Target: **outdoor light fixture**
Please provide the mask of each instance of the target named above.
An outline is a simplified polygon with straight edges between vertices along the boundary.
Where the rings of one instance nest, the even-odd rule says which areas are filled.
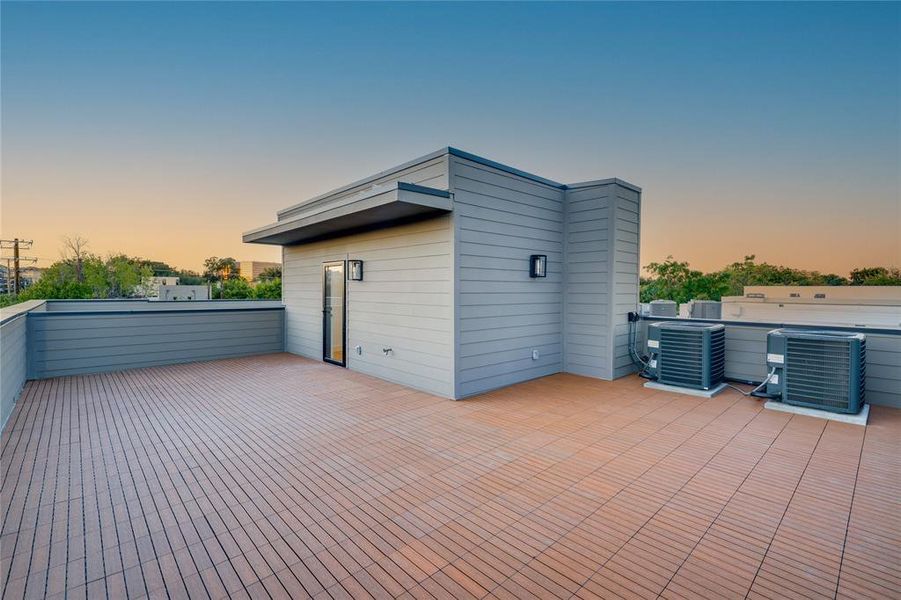
[[[547,276],[547,255],[530,255],[530,278],[542,278]]]
[[[363,281],[363,260],[348,260],[349,265],[348,274],[348,279],[354,281]]]

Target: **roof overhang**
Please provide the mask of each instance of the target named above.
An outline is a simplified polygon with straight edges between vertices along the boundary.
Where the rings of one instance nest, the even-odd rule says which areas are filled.
[[[453,202],[449,191],[400,182],[386,186],[377,186],[336,206],[315,206],[288,219],[246,232],[242,235],[244,243],[255,243],[281,245],[293,245],[375,229],[426,218],[452,212]]]

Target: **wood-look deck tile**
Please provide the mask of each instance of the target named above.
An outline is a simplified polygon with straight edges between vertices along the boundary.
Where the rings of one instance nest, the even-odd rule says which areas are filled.
[[[763,410],[759,401],[728,392],[707,400],[643,389],[637,378],[606,382],[558,374],[455,403],[328,365],[284,354],[256,357],[28,382],[3,434],[0,467],[0,580],[5,598],[571,598],[881,598],[901,596],[901,522],[897,520],[901,483],[901,411],[873,406],[867,429]]]

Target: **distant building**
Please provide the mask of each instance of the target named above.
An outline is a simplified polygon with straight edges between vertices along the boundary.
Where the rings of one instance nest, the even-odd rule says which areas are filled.
[[[135,295],[139,297],[154,298],[159,297],[159,290],[161,286],[177,286],[179,283],[179,277],[173,276],[153,276],[145,279],[135,290]]]
[[[856,327],[860,326],[867,327],[896,328],[901,327],[901,286],[745,286],[743,296],[722,297],[722,319],[729,320]]]
[[[154,299],[161,301],[179,301],[210,300],[209,286],[204,285],[161,285],[158,289],[158,294]]]
[[[26,285],[32,285],[40,279],[43,273],[44,269],[33,266],[20,268],[20,278]]]
[[[42,276],[44,269],[33,266],[21,267],[19,271],[20,277],[20,287],[23,289],[35,284]],[[12,270],[4,266],[0,266],[0,293],[11,293],[13,286]]]
[[[254,261],[239,261],[239,273],[240,277],[248,281],[256,281],[266,269],[275,268],[281,268],[281,263],[276,262]]]

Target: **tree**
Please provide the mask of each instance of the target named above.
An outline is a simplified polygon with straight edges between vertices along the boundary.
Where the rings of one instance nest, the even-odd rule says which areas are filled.
[[[145,260],[141,262],[152,270],[152,276],[157,277],[165,277],[178,276],[177,270],[166,262],[153,260]]]
[[[132,296],[145,278],[152,276],[152,271],[142,260],[122,255],[111,255],[105,260],[93,254],[80,252],[77,258],[66,258],[56,262],[46,269],[42,277],[19,296],[19,300],[44,299],[71,299],[116,298]]]
[[[220,260],[220,272],[222,275],[223,280],[227,280],[238,279],[240,276],[240,271],[238,262],[234,259],[230,257],[227,257]]]
[[[128,256],[124,254],[110,254],[105,259],[88,251],[89,242],[79,235],[64,238],[60,259],[47,268],[40,279],[17,296],[0,294],[0,305],[4,306],[17,302],[35,299],[79,299],[132,297],[153,276],[177,276],[183,285],[202,285],[208,281],[221,282],[213,292],[213,297],[226,298],[254,298],[277,299],[281,297],[281,282],[278,276],[281,270],[269,270],[256,288],[239,278],[238,262],[230,257],[211,257],[205,261],[203,275],[193,271],[177,269],[165,262]]]
[[[221,258],[213,256],[204,261],[204,271],[203,276],[207,281],[214,282],[218,282],[239,278],[239,267],[237,261],[230,257]]]
[[[732,263],[721,271],[728,284],[725,295],[738,296],[743,294],[744,287],[750,285],[848,285],[848,280],[840,276],[833,274],[824,275],[816,271],[809,271],[765,263],[756,263],[754,255],[744,256],[744,261]]]
[[[642,281],[640,296],[642,302],[648,302],[655,299],[667,299],[682,303],[694,299],[719,299],[727,287],[722,275],[715,273],[706,275],[699,271],[690,269],[689,263],[676,261],[669,255],[663,263],[651,263],[645,268],[653,276]]]
[[[720,300],[722,296],[742,296],[746,286],[759,285],[763,286],[774,285],[801,286],[813,285],[828,286],[857,285],[901,285],[901,269],[893,267],[869,267],[852,270],[849,279],[833,273],[823,274],[817,271],[810,271],[765,263],[757,263],[755,255],[748,255],[741,261],[732,263],[720,270],[705,274],[691,269],[688,263],[675,261],[670,255],[664,263],[651,263],[645,267],[650,276],[640,280],[640,296],[642,303],[657,299],[670,299],[680,303],[693,299],[707,299]]]
[[[207,281],[201,274],[195,271],[186,269],[178,269],[163,261],[149,260],[144,260],[142,263],[151,268],[153,277],[178,277],[181,285],[204,285]]]
[[[265,269],[260,273],[259,278],[260,281],[264,281],[278,279],[280,280],[282,277],[282,266],[277,266],[275,267],[269,267]]]
[[[253,297],[257,299],[272,299],[277,300],[281,299],[281,278],[272,278],[274,279],[261,280],[254,288],[253,293]]]
[[[179,283],[183,285],[202,285],[206,283],[206,281],[201,275],[195,271],[184,269],[186,270],[178,270],[174,272],[175,276],[179,277]]]
[[[63,259],[74,261],[76,281],[80,283],[84,281],[83,270],[83,262],[88,254],[87,249],[89,245],[87,240],[78,235],[68,236],[63,238]]]
[[[37,299],[88,299],[93,296],[91,285],[77,282],[74,265],[64,261],[58,261],[46,269],[41,279],[18,295],[18,301]]]
[[[215,256],[207,258],[204,262],[204,270],[202,275],[205,280],[212,282],[220,280],[220,274],[219,270],[220,258]]]
[[[219,297],[222,299],[249,299],[254,297],[254,290],[248,282],[241,278],[234,278],[223,281],[219,290]]]
[[[137,288],[146,280],[154,276],[152,268],[143,261],[119,254],[108,258],[105,263],[107,289],[106,293],[107,297],[125,297],[134,295]]]
[[[852,270],[850,274],[851,278],[851,285],[867,285],[890,286],[896,286],[901,285],[901,269],[892,267],[891,268],[879,267],[865,267]]]
[[[848,285],[848,279],[836,274],[824,274],[823,277],[824,285],[833,286],[837,286]]]

